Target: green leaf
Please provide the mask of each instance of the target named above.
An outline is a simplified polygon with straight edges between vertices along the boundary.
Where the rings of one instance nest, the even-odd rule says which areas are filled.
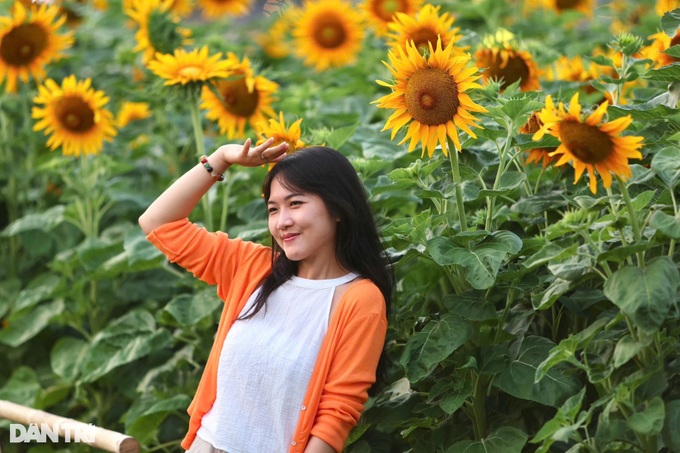
[[[680,400],[675,400],[667,402],[665,411],[666,413],[662,434],[664,442],[671,451],[680,451]]]
[[[671,108],[663,104],[658,104],[654,103],[654,105],[640,105],[612,106],[608,108],[608,117],[612,120],[629,115],[636,121],[657,121],[661,118],[668,118],[677,115],[677,110]]]
[[[553,418],[547,422],[542,427],[530,442],[537,443],[550,439],[553,441],[559,440],[564,441],[569,440],[563,438],[563,429],[573,425],[576,417],[580,411],[585,393],[586,387],[583,387],[580,392],[568,398],[562,406],[558,408],[557,412]],[[546,451],[542,449],[539,451]]]
[[[570,238],[566,238],[564,239],[547,243],[537,252],[525,259],[522,265],[529,269],[544,265],[553,260],[561,260],[571,256],[577,251],[578,243],[573,242]]]
[[[428,393],[428,398],[427,402],[430,404],[438,404],[444,412],[450,415],[457,411],[463,405],[465,401],[473,392],[472,384],[471,380],[465,378],[465,375],[458,375],[457,373],[450,379],[440,379],[434,384]]]
[[[24,366],[20,366],[13,371],[9,379],[0,390],[0,400],[7,400],[19,404],[33,407],[37,397],[41,390],[40,384],[38,380],[36,372],[31,368]]]
[[[52,297],[60,286],[62,280],[56,275],[49,273],[44,273],[39,275],[27,285],[25,289],[22,290],[16,298],[13,308],[14,311],[18,311],[35,305],[42,301]]]
[[[48,326],[51,319],[62,313],[65,307],[63,300],[57,300],[50,302],[41,304],[37,308],[31,307],[14,313],[6,319],[7,327],[0,331],[0,342],[9,346],[16,347],[26,342],[35,336]]]
[[[87,342],[77,338],[69,337],[61,337],[51,350],[50,359],[51,366],[54,373],[70,382],[74,381],[78,374],[88,346]]]
[[[637,341],[627,334],[617,342],[614,352],[614,367],[618,368],[626,363],[651,343],[651,337],[647,337],[646,341]]]
[[[507,194],[521,185],[526,179],[526,173],[515,171],[509,171],[502,174],[497,183],[496,188],[483,190],[479,192],[480,196],[487,196]]]
[[[355,122],[355,124],[338,128],[332,131],[327,138],[328,147],[329,146],[337,150],[353,135],[357,128],[359,124]]]
[[[654,243],[644,240],[630,245],[616,247],[605,252],[598,254],[597,259],[598,262],[606,261],[617,262],[623,262],[629,257],[639,252],[644,251],[652,247]]]
[[[195,324],[212,313],[222,305],[213,288],[211,288],[192,295],[186,294],[182,294],[175,297],[166,305],[165,310],[169,313],[183,326],[190,326]]]
[[[164,329],[156,330],[154,318],[149,312],[140,309],[131,312],[112,322],[92,339],[81,365],[82,382],[94,382],[114,369],[138,359],[158,350],[166,348],[172,341],[170,333]]]
[[[665,50],[664,49],[664,53],[672,57],[676,58],[680,58],[680,45],[673,45]]]
[[[670,148],[666,148],[656,153],[653,158],[651,164],[652,171],[667,185],[669,189],[673,190],[677,185],[680,180],[680,149],[675,147]]]
[[[444,306],[451,312],[464,319],[475,321],[484,321],[497,318],[498,316],[494,304],[484,299],[483,293],[479,293],[475,291],[467,291],[460,294],[450,294],[444,297],[443,302]]]
[[[652,81],[667,82],[671,83],[676,81],[680,79],[680,64],[674,62],[673,64],[659,68],[660,69],[653,69],[647,72],[643,77]]]
[[[646,333],[651,335],[659,329],[666,319],[675,301],[677,288],[680,281],[680,273],[677,267],[669,257],[657,257],[652,260],[643,268],[628,266],[618,269],[606,282],[604,288],[605,295],[627,315],[631,317],[637,326]]]
[[[513,347],[517,350],[508,367],[501,373],[494,378],[494,385],[509,394],[518,398],[537,402],[548,406],[559,407],[566,399],[579,391],[581,387],[580,382],[573,376],[563,373],[561,366],[554,367],[546,373],[544,377],[537,382],[535,380],[539,365],[547,358],[551,350],[556,345],[547,338],[535,336],[528,336]]]
[[[408,341],[401,356],[400,362],[404,368],[409,381],[414,383],[419,381],[430,374],[439,363],[444,360],[464,343],[472,334],[472,327],[465,321],[453,314],[447,314],[439,320],[429,322],[422,330],[411,337]]]
[[[627,424],[635,431],[646,436],[655,436],[659,434],[663,428],[665,415],[665,409],[663,400],[659,397],[655,397],[649,401],[643,411],[634,413],[627,418]]]
[[[646,207],[649,203],[656,195],[656,190],[649,190],[641,193],[632,200],[632,204],[635,211],[639,211]]]
[[[680,219],[660,211],[655,211],[650,220],[650,226],[661,232],[665,235],[673,239],[680,239]]]
[[[151,242],[146,239],[146,236],[140,228],[133,228],[126,231],[124,243],[124,249],[127,255],[129,263],[132,265],[138,262],[159,261],[163,255]]]
[[[660,23],[661,28],[666,35],[672,38],[676,35],[678,28],[680,28],[680,12],[677,8],[676,10],[666,12],[662,17]]]
[[[10,237],[26,231],[39,230],[48,233],[64,221],[64,217],[65,205],[57,205],[42,212],[29,214],[22,217],[13,222],[0,233],[1,237]]]
[[[438,236],[427,242],[427,249],[434,261],[443,266],[450,265],[459,265],[465,268],[465,279],[476,289],[486,289],[494,285],[497,273],[503,261],[511,254],[516,254],[521,250],[522,242],[518,236],[508,231],[496,231],[470,249],[458,246],[449,238]]]
[[[477,441],[473,441],[469,440],[458,442],[445,451],[447,453],[521,453],[528,438],[527,434],[516,428],[507,426],[503,426],[495,431],[487,437]]]

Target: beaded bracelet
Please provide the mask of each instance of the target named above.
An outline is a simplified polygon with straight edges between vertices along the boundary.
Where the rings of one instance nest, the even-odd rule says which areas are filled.
[[[200,157],[200,161],[206,169],[209,174],[218,181],[223,181],[224,179],[224,175],[215,171],[214,170],[209,164],[207,156],[204,155]]]

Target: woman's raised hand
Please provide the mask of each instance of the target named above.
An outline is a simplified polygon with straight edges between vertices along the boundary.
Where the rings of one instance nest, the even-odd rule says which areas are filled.
[[[283,158],[289,147],[287,143],[283,142],[275,146],[271,146],[275,140],[271,137],[261,144],[251,148],[252,143],[249,137],[243,145],[235,144],[229,144],[219,147],[217,151],[228,165],[238,165],[250,167],[260,166],[272,162],[276,162]]]

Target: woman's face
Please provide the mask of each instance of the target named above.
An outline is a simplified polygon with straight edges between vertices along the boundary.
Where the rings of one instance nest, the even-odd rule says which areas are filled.
[[[270,232],[289,260],[298,262],[298,276],[305,278],[331,278],[342,275],[336,260],[335,249],[336,232],[338,219],[332,216],[322,199],[315,194],[292,191],[286,188],[280,183],[279,178],[275,177],[270,186],[270,197],[267,204],[269,215],[268,223]]]

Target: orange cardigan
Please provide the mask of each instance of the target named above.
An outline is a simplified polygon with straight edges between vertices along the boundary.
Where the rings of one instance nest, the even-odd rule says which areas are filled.
[[[385,339],[387,324],[384,298],[378,288],[370,280],[364,279],[352,284],[344,293],[333,313],[301,407],[297,428],[288,453],[303,453],[310,435],[316,436],[328,443],[338,452],[342,451],[350,431],[357,423],[368,397],[367,391],[375,381],[375,372]],[[211,408],[216,397],[217,369],[222,346],[229,329],[262,279],[271,271],[271,248],[238,239],[231,239],[224,232],[211,233],[184,218],[164,225],[151,232],[147,238],[173,262],[178,264],[206,283],[217,286],[217,294],[225,303],[213,345],[195,395],[188,409],[190,419],[188,432],[181,444],[184,449],[189,449],[201,424],[201,419]]]

